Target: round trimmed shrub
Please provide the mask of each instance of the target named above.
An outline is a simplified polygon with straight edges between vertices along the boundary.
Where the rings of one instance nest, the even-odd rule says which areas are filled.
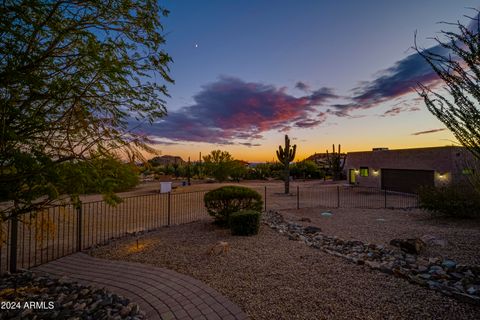
[[[209,214],[214,217],[217,223],[223,225],[227,225],[229,221],[229,216],[233,213],[242,210],[252,210],[261,211],[263,203],[261,195],[257,192],[249,188],[238,186],[224,186],[208,192],[204,197],[204,202]]]
[[[260,225],[260,221],[261,213],[257,211],[251,210],[243,210],[234,213],[230,215],[229,222],[230,228],[233,235],[237,235],[246,236],[259,234],[258,233]]]

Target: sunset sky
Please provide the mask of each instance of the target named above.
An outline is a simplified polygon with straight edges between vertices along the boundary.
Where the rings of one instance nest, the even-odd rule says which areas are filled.
[[[403,148],[451,145],[455,140],[443,124],[430,114],[414,90],[416,82],[439,86],[431,70],[412,48],[415,30],[420,47],[431,49],[435,44],[431,37],[436,36],[440,30],[452,28],[437,23],[441,21],[470,23],[463,15],[474,15],[474,11],[468,8],[475,5],[475,1],[456,0],[348,1],[256,1],[159,1],[172,12],[164,22],[167,43],[165,50],[175,59],[170,70],[176,84],[168,86],[171,97],[167,99],[168,115],[151,126],[142,125],[140,129],[160,143],[156,147],[161,153],[196,159],[214,149],[228,150],[235,158],[250,161],[272,161],[277,147],[282,143],[286,132],[297,145],[296,162],[316,152],[323,152],[334,143],[342,145],[342,152],[369,150],[373,147]]]

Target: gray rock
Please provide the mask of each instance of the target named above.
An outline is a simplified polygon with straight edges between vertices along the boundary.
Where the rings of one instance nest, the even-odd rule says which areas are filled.
[[[90,290],[88,288],[84,288],[86,289],[81,290],[79,294],[82,296],[87,296],[85,295],[89,294]]]
[[[416,264],[417,260],[415,256],[408,254],[407,253],[405,260],[408,264]]]
[[[430,265],[429,272],[430,273],[444,272],[443,268],[437,265],[432,265],[431,267]]]
[[[67,277],[64,276],[58,279],[58,283],[61,284],[68,283],[69,281]]]
[[[467,269],[469,270],[467,270],[463,272],[465,276],[470,277],[472,277],[473,279],[474,275],[471,270]]]
[[[444,261],[443,259],[442,266],[445,268],[451,270],[451,269],[455,269],[455,268],[457,264],[455,261],[447,259],[445,259]]]
[[[419,273],[423,273],[428,271],[428,267],[421,265],[419,266],[418,266],[417,270]]]
[[[462,279],[463,277],[463,275],[459,273],[455,272],[452,272],[448,274],[450,275],[450,276],[455,279]]]
[[[466,292],[471,295],[473,295],[477,294],[479,290],[476,288],[474,287],[476,286],[471,286],[467,288]]]
[[[390,262],[385,262],[380,265],[380,271],[384,272],[382,273],[393,274],[392,267],[393,269],[393,264]]]
[[[428,246],[438,246],[443,247],[447,246],[448,243],[446,239],[443,239],[437,236],[427,234],[419,238]]]
[[[87,303],[78,303],[74,305],[73,309],[76,310],[83,310],[85,308],[86,304]]]
[[[298,241],[300,238],[301,237],[297,234],[289,234],[288,239],[291,240]]]
[[[436,257],[431,257],[428,259],[428,263],[431,264],[438,264],[440,261],[440,259]]]
[[[408,276],[409,281],[417,284],[422,286],[426,286],[427,284],[427,283],[424,279],[417,276],[411,275]]]
[[[367,260],[366,262],[365,260],[365,265],[366,265],[373,269],[380,269],[381,265],[380,263],[375,261],[371,261]]]
[[[61,293],[57,296],[56,300],[57,304],[61,304],[64,300],[66,298],[66,294],[62,293]]]
[[[431,277],[431,274],[425,273],[421,273],[423,274],[419,274],[419,276],[420,278],[428,280],[431,279],[432,275]]]

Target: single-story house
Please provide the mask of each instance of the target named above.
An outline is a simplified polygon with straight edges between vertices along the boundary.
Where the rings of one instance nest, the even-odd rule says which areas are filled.
[[[345,166],[349,183],[395,191],[413,193],[420,186],[440,186],[455,183],[465,182],[473,172],[475,162],[473,156],[463,147],[448,146],[444,147],[434,147],[390,150],[386,148],[375,148],[371,151],[357,152],[348,152]]]

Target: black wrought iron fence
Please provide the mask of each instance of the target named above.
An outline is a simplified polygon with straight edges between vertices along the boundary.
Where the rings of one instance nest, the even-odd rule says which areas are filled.
[[[76,208],[72,205],[64,205],[54,206],[39,212],[23,215],[16,220],[11,219],[2,223],[0,231],[1,242],[0,253],[0,272],[13,271],[19,268],[30,268],[91,247],[104,244],[110,240],[130,234],[146,232],[170,225],[186,223],[208,217],[203,201],[204,194],[208,191],[198,191],[198,192],[151,194],[123,198],[120,204],[112,207],[103,201],[87,202]],[[310,187],[292,186],[290,194],[285,194],[282,185],[272,187],[259,187],[255,188],[263,197],[265,210],[295,209],[316,207],[333,208],[415,208],[418,204],[417,196],[415,195],[355,186],[332,186]]]
[[[374,209],[385,208],[394,209],[401,208],[405,209],[418,207],[418,196],[414,194],[401,193],[388,190],[381,190],[376,188],[372,188],[355,186],[333,186],[321,188],[298,188],[297,191],[299,194],[297,208],[314,207],[339,208],[365,208]]]
[[[191,222],[208,216],[202,201],[205,191],[184,193],[157,193],[123,198],[121,203],[115,206],[111,206],[104,201],[99,201],[84,203],[76,209],[73,205],[63,205],[53,206],[41,211],[22,215],[17,220],[9,219],[1,225],[1,234],[3,238],[0,249],[0,273],[21,268],[30,268],[82,250],[107,243],[109,240],[131,234],[146,232],[170,225]]]

